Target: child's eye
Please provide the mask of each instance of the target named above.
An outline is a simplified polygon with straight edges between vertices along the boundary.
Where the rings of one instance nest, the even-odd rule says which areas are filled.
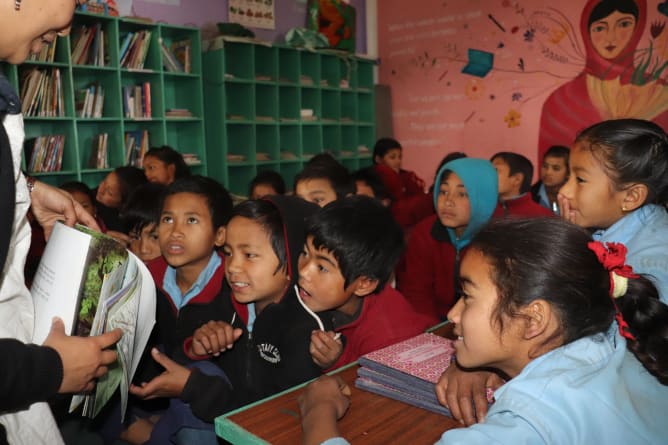
[[[199,222],[197,218],[193,217],[189,217],[187,220],[188,224],[197,224]]]
[[[458,197],[463,198],[467,198],[468,196],[469,195],[465,192],[459,192]]]
[[[149,234],[149,238],[153,240],[158,240],[158,234],[156,232],[152,232]]]
[[[231,257],[232,255],[231,251],[228,249],[223,249],[222,252],[223,256],[227,257]]]
[[[440,190],[439,194],[442,196],[447,197],[449,193],[447,190]]]
[[[171,216],[163,216],[160,221],[161,223],[165,223],[169,224],[172,223],[173,220]]]
[[[133,241],[139,241],[141,239],[141,235],[135,232],[136,233],[130,233],[129,236]]]
[[[245,256],[249,259],[253,259],[258,257],[258,255],[254,253],[246,253]]]
[[[318,268],[319,272],[327,273],[328,271],[329,270],[325,267],[321,265],[318,265]]]
[[[576,181],[579,183],[584,183],[586,182],[583,178],[576,176]]]

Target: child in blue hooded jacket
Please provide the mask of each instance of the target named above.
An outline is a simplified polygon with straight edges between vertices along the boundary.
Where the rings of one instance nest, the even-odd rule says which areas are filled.
[[[475,158],[461,158],[447,163],[438,171],[434,185],[435,194],[434,199],[436,214],[425,219],[415,226],[408,241],[405,266],[397,275],[397,287],[417,311],[431,317],[436,322],[444,319],[448,311],[454,304],[456,300],[457,271],[461,252],[470,242],[474,235],[489,221],[497,204],[498,190],[497,172],[489,161]]]

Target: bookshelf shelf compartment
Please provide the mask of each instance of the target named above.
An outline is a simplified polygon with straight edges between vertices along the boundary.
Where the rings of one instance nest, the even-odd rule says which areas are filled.
[[[33,69],[46,70],[60,69],[62,82],[64,115],[60,117],[25,116],[26,140],[53,134],[64,134],[65,138],[61,172],[36,173],[41,179],[55,185],[75,179],[96,187],[111,169],[125,164],[124,138],[127,132],[148,130],[150,146],[169,145],[181,152],[194,154],[202,162],[193,168],[193,173],[208,174],[205,144],[200,33],[198,28],[149,23],[77,11],[74,16],[72,32],[69,36],[57,38],[53,62],[28,61],[17,67],[3,63],[0,68],[19,92],[24,82],[23,73]],[[123,105],[123,87],[150,84],[151,119],[129,119],[125,117]],[[126,68],[120,64],[121,46],[126,35],[140,31],[150,31],[143,69]],[[164,68],[159,42],[161,38],[168,43],[179,41],[190,41],[190,73],[170,72]],[[86,63],[94,59],[85,53],[75,62],[72,56],[81,27],[103,31],[103,66]],[[76,112],[77,92],[93,85],[103,87],[104,95],[101,117],[82,117]],[[89,166],[92,146],[95,136],[107,133],[107,147],[109,168],[96,169]],[[166,116],[166,110],[186,107],[192,116]],[[27,167],[29,160],[27,145],[24,151],[23,168]],[[90,52],[94,38],[89,36],[91,40]]]

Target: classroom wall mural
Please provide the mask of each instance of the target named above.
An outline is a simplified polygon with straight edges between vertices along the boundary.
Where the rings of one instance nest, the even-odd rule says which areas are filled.
[[[421,0],[419,9],[399,0],[379,1],[378,33],[380,64],[380,82],[391,86],[395,135],[405,147],[404,160],[406,168],[415,170],[424,178],[431,178],[441,158],[450,151],[465,151],[470,155],[488,158],[497,151],[510,150],[522,153],[537,165],[541,154],[552,144],[570,145],[578,131],[602,119],[628,117],[651,119],[668,128],[668,29],[668,1],[634,0],[543,1],[537,0]]]

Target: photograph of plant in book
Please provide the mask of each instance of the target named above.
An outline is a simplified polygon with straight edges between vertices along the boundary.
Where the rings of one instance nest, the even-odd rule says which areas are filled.
[[[114,271],[120,267],[124,267],[127,262],[128,254],[126,249],[114,239],[96,232],[85,230],[93,236],[88,256],[86,260],[84,282],[81,288],[79,314],[75,331],[76,335],[86,336],[90,333],[93,321],[97,310],[99,298],[106,278]]]

